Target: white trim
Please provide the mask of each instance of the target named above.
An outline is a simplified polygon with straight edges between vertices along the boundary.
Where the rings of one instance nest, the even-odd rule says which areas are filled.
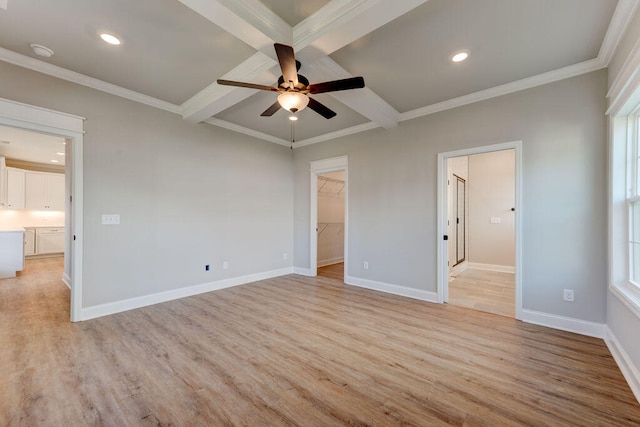
[[[309,269],[312,277],[317,275],[317,229],[318,225],[317,216],[318,204],[317,185],[318,175],[329,172],[344,171],[345,175],[344,199],[344,276],[346,277],[348,270],[348,242],[349,220],[349,191],[348,156],[339,156],[310,162],[310,199],[309,245]]]
[[[438,154],[437,174],[437,288],[438,302],[443,303],[448,299],[448,281],[449,269],[447,264],[448,258],[448,251],[447,242],[442,237],[447,234],[448,207],[447,200],[448,196],[447,183],[448,165],[446,161],[450,158],[513,149],[515,150],[515,268],[515,319],[522,319],[522,267],[523,263],[522,253],[523,241],[522,218],[523,205],[522,184],[522,141],[514,141],[512,142],[502,143],[465,149]]]
[[[633,315],[640,319],[640,291],[634,285],[627,283],[623,284],[620,284],[609,286],[609,291],[622,303],[628,308]]]
[[[468,269],[469,265],[468,261],[464,261],[454,266],[450,269],[449,275],[452,276],[456,276],[462,273]],[[445,301],[447,300],[445,297]]]
[[[70,196],[74,199],[70,211],[66,213],[71,215],[71,231],[65,228],[65,232],[76,237],[71,247],[72,268],[70,280],[70,319],[75,322],[81,320],[83,284],[83,132],[83,124],[84,118],[9,100],[0,98],[0,125],[16,127],[38,132],[42,132],[69,138],[72,145],[72,154],[71,171],[72,179]]]
[[[400,114],[399,121],[405,121],[478,102],[547,84],[584,74],[604,68],[607,66],[597,59],[591,60],[569,66],[513,82],[501,85],[495,87],[423,107],[409,111]]]
[[[438,303],[438,296],[435,292],[417,289],[399,285],[392,284],[361,278],[345,275],[345,283],[349,285],[360,287],[368,289],[411,298],[434,303]]]
[[[5,49],[0,47],[0,60],[9,63],[84,86],[140,103],[176,114],[180,114],[180,106],[146,95],[91,77],[51,64]]]
[[[609,99],[609,107],[606,114],[614,116],[619,115],[628,115],[637,103],[631,98],[639,93],[637,89],[640,85],[640,40],[638,40],[630,52],[614,81],[611,85],[607,95]]]
[[[606,324],[552,314],[527,309],[523,309],[521,320],[525,322],[579,334],[599,338],[605,338]]]
[[[293,267],[293,274],[301,275],[304,276],[313,277],[316,275],[312,273],[311,269],[307,268],[297,267]]]
[[[338,264],[344,262],[344,257],[335,257],[330,259],[324,260],[319,260],[317,263],[317,267],[323,267],[331,265]]]
[[[71,277],[65,272],[62,277],[62,280],[65,284],[71,291]]]
[[[639,0],[619,0],[610,22],[599,52],[598,57],[604,64],[608,66],[617,48],[619,43],[624,35],[628,26],[631,21],[640,2]]]
[[[631,389],[638,402],[640,402],[640,371],[637,366],[635,366],[633,362],[622,346],[613,332],[608,326],[605,326],[605,334],[604,339],[607,346],[617,364]]]
[[[88,307],[82,309],[82,320],[87,320],[139,308],[157,304],[200,294],[236,286],[287,275],[293,273],[293,267],[286,268],[221,280],[157,293]]]
[[[490,264],[476,263],[469,262],[468,268],[480,270],[500,272],[511,273],[515,273],[515,266],[497,265]]]
[[[310,138],[298,141],[293,144],[294,148],[299,148],[310,145],[335,139],[358,133],[364,132],[369,130],[378,128],[381,126],[374,122],[369,122],[362,124],[358,125]]]
[[[209,124],[215,126],[223,128],[240,133],[259,139],[270,142],[289,147],[293,144],[289,141],[273,136],[248,128],[226,121],[212,117],[204,122]]]

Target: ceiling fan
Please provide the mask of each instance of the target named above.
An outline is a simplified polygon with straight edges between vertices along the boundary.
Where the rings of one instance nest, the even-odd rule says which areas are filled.
[[[263,112],[260,116],[271,116],[277,112],[280,107],[294,114],[308,107],[327,119],[334,117],[336,113],[321,103],[307,95],[362,88],[365,86],[363,77],[355,77],[314,84],[310,84],[307,78],[297,73],[301,64],[295,58],[294,51],[291,46],[275,43],[274,46],[282,72],[277,87],[219,79],[216,83],[224,85],[249,88],[261,90],[279,92],[278,100]]]

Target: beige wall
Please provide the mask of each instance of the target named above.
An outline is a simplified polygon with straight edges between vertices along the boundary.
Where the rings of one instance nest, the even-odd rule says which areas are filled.
[[[515,267],[515,213],[511,210],[515,205],[515,150],[509,150],[501,151],[469,156],[468,161],[469,177],[468,181],[469,203],[469,262],[491,266]],[[492,223],[491,219],[499,219],[500,223]]]

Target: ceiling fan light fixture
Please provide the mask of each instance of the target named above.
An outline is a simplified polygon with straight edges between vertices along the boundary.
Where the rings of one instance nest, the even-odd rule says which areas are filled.
[[[458,51],[452,54],[451,59],[452,62],[457,63],[461,62],[467,59],[469,55],[470,52],[467,50],[461,50],[463,51]]]
[[[309,98],[305,95],[301,93],[297,92],[284,92],[278,96],[277,100],[281,107],[286,110],[295,113],[303,110],[307,106],[309,102]]]

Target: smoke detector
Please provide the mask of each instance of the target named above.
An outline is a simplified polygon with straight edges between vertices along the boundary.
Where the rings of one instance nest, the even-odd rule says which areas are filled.
[[[55,53],[51,49],[45,46],[37,44],[30,44],[30,46],[34,52],[36,54],[39,56],[46,57],[46,58],[50,57]]]

